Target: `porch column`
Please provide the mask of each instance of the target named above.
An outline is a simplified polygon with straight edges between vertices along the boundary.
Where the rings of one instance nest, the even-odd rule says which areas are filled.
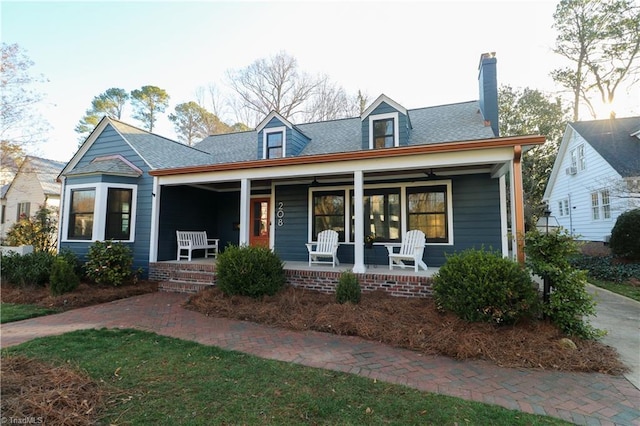
[[[161,187],[157,176],[153,176],[153,183],[151,195],[152,196],[151,201],[151,218],[150,235],[149,262],[157,262],[158,252],[159,226],[160,205]]]
[[[354,172],[354,207],[355,227],[354,232],[355,236],[354,247],[354,262],[353,273],[364,273],[366,270],[364,260],[364,211],[363,198],[364,194],[363,187],[363,172],[359,170]]]
[[[523,266],[525,262],[524,245],[524,235],[525,231],[524,220],[524,198],[523,193],[522,170],[521,160],[522,154],[522,147],[518,145],[514,147],[514,159],[512,163],[511,183],[512,193],[512,230],[514,241],[513,249],[516,253],[516,259]]]
[[[507,218],[508,214],[507,203],[507,193],[506,178],[505,173],[499,177],[500,205],[501,230],[502,250],[502,254],[504,258],[509,258],[509,242],[508,223]]]
[[[240,206],[240,218],[239,241],[239,246],[249,245],[250,229],[250,193],[251,195],[250,186],[250,180],[244,177],[241,181]]]

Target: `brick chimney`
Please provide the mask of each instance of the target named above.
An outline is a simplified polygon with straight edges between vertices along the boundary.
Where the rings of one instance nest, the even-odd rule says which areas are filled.
[[[497,60],[494,52],[483,53],[480,58],[478,79],[479,85],[479,101],[481,113],[486,124],[491,126],[495,137],[499,136],[498,107],[498,94],[496,64]]]

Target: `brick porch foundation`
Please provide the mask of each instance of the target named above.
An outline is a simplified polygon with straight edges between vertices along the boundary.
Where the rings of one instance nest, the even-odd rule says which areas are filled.
[[[203,264],[184,262],[157,262],[149,264],[149,279],[159,281],[159,290],[164,291],[194,293],[216,284],[216,267],[214,263]],[[408,274],[396,274],[384,272],[367,272],[356,275],[363,291],[367,292],[381,290],[398,297],[430,297],[432,293],[433,278]],[[286,280],[288,284],[298,288],[308,289],[325,293],[334,293],[342,272],[341,270],[332,271],[305,269],[285,269]]]

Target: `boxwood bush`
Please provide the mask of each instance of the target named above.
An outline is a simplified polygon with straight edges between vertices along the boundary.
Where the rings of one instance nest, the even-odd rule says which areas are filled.
[[[513,261],[502,257],[500,253],[474,249],[469,249],[460,253],[447,256],[446,262],[434,277],[434,298],[439,307],[454,312],[461,318],[470,322],[490,322],[500,324],[512,324],[523,318],[538,314],[539,298],[529,273]]]
[[[64,257],[58,256],[53,263],[50,278],[50,293],[55,296],[70,292],[74,290],[78,287],[80,280],[74,271],[74,265],[67,262]]]
[[[282,262],[274,252],[265,247],[229,245],[218,257],[216,269],[217,277],[217,285],[225,295],[242,295],[256,298],[265,295],[274,295],[284,286],[286,279]]]
[[[353,304],[359,303],[361,298],[361,288],[357,277],[353,272],[345,271],[340,276],[338,284],[336,288],[336,301],[341,304],[349,302]]]

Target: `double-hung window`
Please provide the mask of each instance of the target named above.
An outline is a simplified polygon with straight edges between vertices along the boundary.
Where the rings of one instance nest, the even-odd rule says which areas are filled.
[[[596,191],[591,193],[591,200],[592,220],[598,220],[611,219],[611,211],[610,194],[608,189],[602,189],[604,190]]]
[[[133,242],[135,233],[135,210],[137,195],[137,186],[128,184],[98,183],[87,185],[69,185],[66,190],[65,201],[65,210],[67,219],[62,223],[63,231],[66,241],[85,240],[116,240]]]
[[[20,221],[22,219],[28,219],[30,216],[30,202],[22,202],[17,204],[17,208],[16,221]]]
[[[333,191],[329,192],[315,192],[313,196],[313,213],[312,234],[314,237],[323,230],[333,230],[339,233],[339,241],[345,241],[345,195],[344,191]]]
[[[436,186],[409,188],[407,190],[407,196],[408,230],[418,229],[424,232],[428,242],[448,242],[447,188],[443,185]]]
[[[375,149],[395,147],[399,146],[399,132],[398,113],[390,113],[388,114],[383,114],[373,115],[369,117],[369,149]]]
[[[560,217],[564,217],[569,216],[570,212],[569,211],[569,203],[568,199],[563,199],[558,201],[558,212]]]
[[[584,144],[580,144],[575,148],[570,151],[571,167],[578,171],[582,171],[586,169],[586,165],[585,150]]]
[[[130,240],[131,213],[133,189],[127,188],[108,188],[106,225],[105,234],[105,239],[124,240]]]
[[[93,235],[93,228],[96,190],[93,188],[87,188],[85,189],[72,189],[70,192],[70,203],[68,227],[67,235],[68,239],[86,240],[91,240]]]
[[[286,156],[286,128],[282,127],[272,128],[264,129],[263,140],[263,158],[267,159],[282,158]]]

